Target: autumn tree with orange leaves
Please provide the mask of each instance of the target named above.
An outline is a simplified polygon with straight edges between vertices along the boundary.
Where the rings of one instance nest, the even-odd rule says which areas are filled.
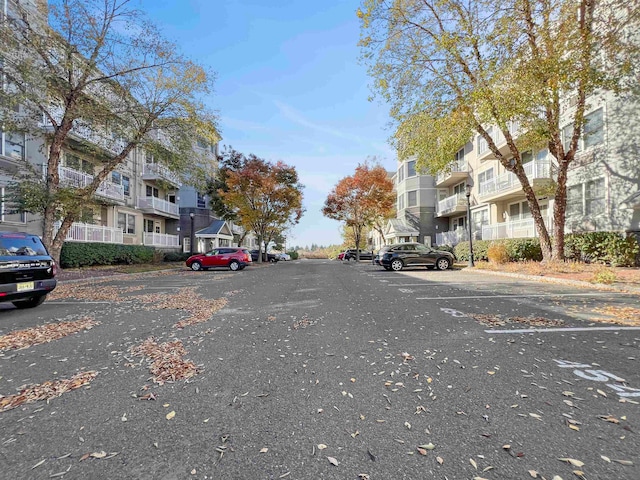
[[[261,253],[263,242],[265,246],[277,235],[282,233],[292,226],[298,223],[303,213],[302,200],[302,192],[303,186],[300,182],[295,168],[282,162],[273,164],[252,154],[247,157],[235,153],[238,158],[234,169],[230,169],[226,172],[225,187],[218,190],[218,194],[227,207],[236,214],[236,222],[246,230],[251,230],[257,235]],[[259,255],[258,262],[262,261],[263,256]]]
[[[366,227],[380,228],[380,218],[388,218],[393,211],[395,200],[395,194],[393,190],[393,183],[382,166],[378,165],[370,165],[366,162],[357,166],[354,175],[346,177],[339,181],[326,199],[322,212],[326,217],[343,222],[352,230],[356,243],[355,248],[360,250],[363,230]],[[359,260],[359,252],[356,259]]]

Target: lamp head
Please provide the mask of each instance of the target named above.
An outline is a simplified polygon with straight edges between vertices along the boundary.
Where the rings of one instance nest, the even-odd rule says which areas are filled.
[[[472,187],[470,184],[466,184],[465,189],[465,193],[467,198],[470,197],[471,193]]]
[[[191,219],[193,219],[195,215],[192,211],[189,215]]]

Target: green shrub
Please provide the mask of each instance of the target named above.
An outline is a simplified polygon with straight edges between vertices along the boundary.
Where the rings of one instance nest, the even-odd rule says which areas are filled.
[[[171,251],[167,252],[164,252],[164,261],[167,262],[181,262],[186,261],[188,257],[189,259],[190,254],[189,252]]]
[[[62,268],[69,268],[99,265],[130,264],[134,264],[149,263],[153,262],[155,249],[151,247],[138,245],[105,244],[101,243],[85,243],[65,242],[62,248],[60,262]]]
[[[479,261],[488,261],[487,251],[491,241],[481,240],[474,240],[473,243],[474,260]],[[469,242],[459,242],[454,248],[454,253],[458,261],[469,261]]]
[[[299,256],[297,251],[293,250],[289,250],[291,251],[285,252],[290,255],[292,261],[293,260],[297,260]]]
[[[591,281],[592,283],[607,284],[612,284],[617,280],[617,276],[615,272],[609,268],[602,266],[593,274]]]
[[[489,261],[489,249],[492,244],[498,243],[504,245],[508,257],[508,261],[525,261],[529,260],[538,261],[542,260],[542,254],[539,242],[537,238],[518,238],[514,239],[494,240],[473,240],[474,259],[477,261]],[[469,242],[461,242],[455,246],[454,251],[456,258],[460,261],[468,261],[469,257]]]
[[[509,262],[510,258],[505,244],[501,242],[493,242],[489,247],[487,253],[488,258],[489,262],[499,264],[503,264]]]
[[[636,264],[638,255],[640,248],[638,241],[634,236],[621,234],[616,232],[587,232],[567,235],[565,238],[565,256],[567,259],[594,263],[605,263],[615,266],[632,266]]]

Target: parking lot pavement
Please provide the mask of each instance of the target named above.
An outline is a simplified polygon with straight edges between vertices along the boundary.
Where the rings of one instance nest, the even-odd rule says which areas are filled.
[[[234,273],[181,271],[134,275],[69,284],[34,312],[3,310],[0,315],[0,404],[16,406],[0,412],[0,450],[5,478],[239,478],[355,478],[480,478],[495,479],[538,478],[639,479],[637,423],[640,402],[640,377],[636,368],[640,333],[613,323],[594,322],[596,308],[614,302],[617,309],[637,307],[637,297],[623,294],[605,295],[576,288],[492,277],[490,283],[463,272],[420,272],[424,277],[326,261],[286,262]],[[11,349],[29,337],[14,332],[61,324],[78,330],[53,339],[54,331],[35,335],[29,348]]]

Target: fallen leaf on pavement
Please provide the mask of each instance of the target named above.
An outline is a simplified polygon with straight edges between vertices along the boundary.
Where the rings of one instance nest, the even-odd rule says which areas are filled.
[[[332,465],[337,466],[339,465],[339,462],[333,457],[327,457],[327,459]]]
[[[173,419],[175,417],[176,413],[175,411],[172,411],[167,414],[166,415],[166,419],[169,420]]]

